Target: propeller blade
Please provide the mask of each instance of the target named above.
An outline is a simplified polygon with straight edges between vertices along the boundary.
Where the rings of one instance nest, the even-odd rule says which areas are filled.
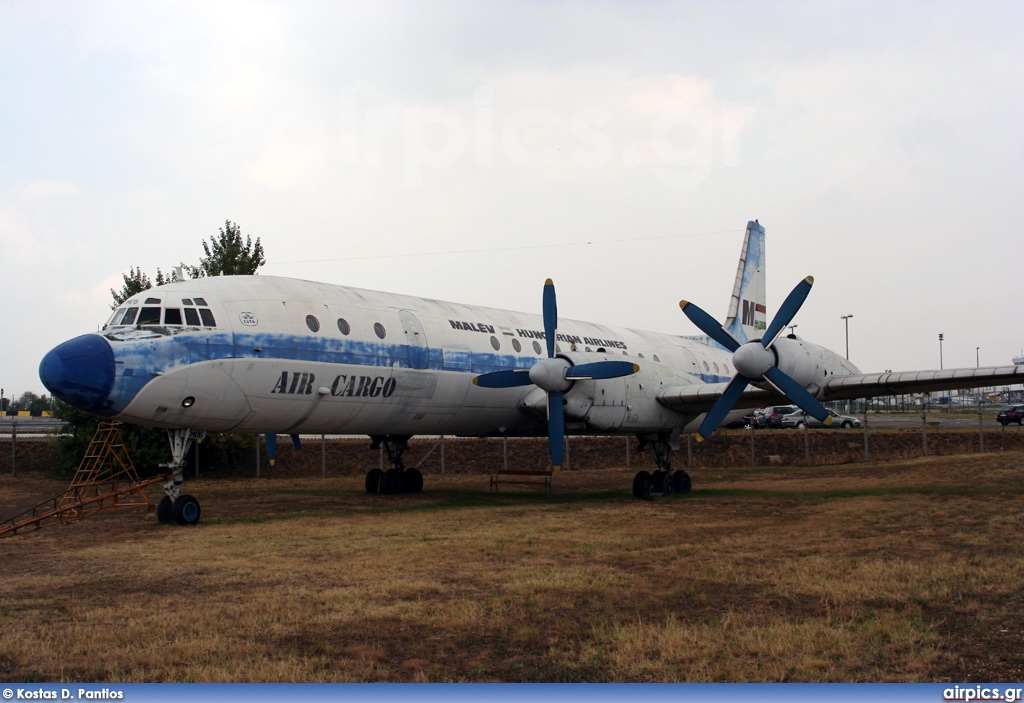
[[[274,467],[276,460],[277,437],[276,434],[271,434],[269,433],[265,435],[265,440],[269,464]]]
[[[557,323],[557,309],[555,291],[553,282],[550,278],[546,280],[543,292],[543,318],[548,358],[553,358],[555,354],[555,342]]]
[[[814,281],[813,276],[808,276],[796,285],[784,301],[766,331],[762,339],[762,343],[765,348],[769,348],[778,335],[790,322],[799,310],[809,293]]]
[[[831,424],[832,417],[824,406],[802,386],[782,371],[776,367],[772,367],[765,373],[765,377],[782,391],[786,396],[803,410],[814,418],[827,424]]]
[[[739,400],[748,384],[747,379],[737,373],[732,379],[723,393],[708,412],[698,431],[698,441],[705,439],[717,428]]]
[[[473,381],[474,385],[487,388],[509,388],[530,385],[532,382],[530,378],[528,369],[518,369],[514,370],[505,370],[487,373],[474,377]]]
[[[565,374],[565,378],[574,380],[603,379],[617,378],[633,374],[639,371],[639,366],[631,362],[621,361],[601,361],[592,363],[582,364],[570,367]]]
[[[679,302],[682,311],[694,324],[706,334],[731,352],[735,352],[740,347],[740,343],[711,316],[701,308],[690,302],[684,300]]]
[[[553,470],[558,471],[561,467],[564,451],[564,416],[563,393],[558,391],[548,393],[548,435],[550,452]]]

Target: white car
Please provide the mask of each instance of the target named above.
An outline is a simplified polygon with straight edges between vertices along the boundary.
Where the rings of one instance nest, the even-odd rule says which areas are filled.
[[[781,421],[781,427],[786,428],[798,428],[802,429],[806,423],[808,428],[823,427],[831,427],[845,429],[861,426],[861,423],[856,417],[841,415],[831,410],[828,411],[833,421],[828,425],[807,414],[802,410],[798,410],[784,416]]]

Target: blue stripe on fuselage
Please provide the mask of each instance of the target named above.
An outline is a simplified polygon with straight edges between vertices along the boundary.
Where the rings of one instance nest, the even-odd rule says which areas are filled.
[[[158,375],[190,364],[225,359],[263,359],[285,361],[300,361],[358,366],[411,368],[410,351],[422,355],[422,348],[406,345],[350,339],[335,339],[283,334],[256,334],[216,332],[185,332],[169,335],[155,335],[149,338],[124,340],[112,335],[106,335],[114,351],[115,365],[115,379],[111,397],[114,409],[120,413],[145,385]],[[464,372],[479,374],[510,369],[529,369],[543,357],[477,351],[444,349],[432,347],[428,350],[426,370]],[[706,383],[728,382],[729,377],[705,374],[695,376]]]

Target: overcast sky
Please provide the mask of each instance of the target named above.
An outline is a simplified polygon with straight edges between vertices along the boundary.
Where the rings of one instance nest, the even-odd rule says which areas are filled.
[[[260,272],[539,313],[544,279],[555,279],[561,316],[678,334],[698,334],[677,306],[683,297],[724,319],[746,221],[757,218],[767,229],[769,318],[795,283],[812,274],[816,285],[795,321],[798,336],[844,351],[844,314],[849,314],[850,357],[863,371],[939,368],[939,332],[946,366],[985,365],[1005,365],[1024,348],[1024,237],[1014,214],[1024,195],[1024,4],[1013,2],[350,2],[57,2],[0,0],[0,293],[2,300],[0,383],[7,397],[44,390],[36,372],[41,358],[52,346],[104,323],[123,272],[136,265],[148,273],[197,260],[227,218],[264,245],[269,263]]]

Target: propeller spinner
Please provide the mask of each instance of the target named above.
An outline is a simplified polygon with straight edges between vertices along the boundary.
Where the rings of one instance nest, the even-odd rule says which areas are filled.
[[[535,385],[547,393],[547,415],[549,446],[552,465],[555,471],[560,470],[564,454],[565,425],[563,395],[578,380],[595,380],[615,378],[637,373],[639,366],[631,362],[621,361],[603,361],[574,365],[567,359],[555,356],[555,348],[557,321],[557,305],[554,285],[552,279],[547,279],[543,290],[543,318],[547,357],[539,361],[529,369],[505,370],[483,374],[474,378],[473,383],[484,388],[505,388],[529,385]]]
[[[831,423],[831,417],[825,407],[801,385],[776,366],[776,357],[771,348],[775,340],[795,316],[806,299],[813,284],[813,277],[808,276],[791,291],[768,327],[762,339],[742,344],[705,311],[686,300],[680,302],[681,309],[694,324],[710,337],[733,353],[733,365],[737,372],[721,395],[708,412],[698,431],[698,440],[706,439],[718,427],[742,396],[744,389],[752,382],[765,381],[810,415],[827,424]]]

